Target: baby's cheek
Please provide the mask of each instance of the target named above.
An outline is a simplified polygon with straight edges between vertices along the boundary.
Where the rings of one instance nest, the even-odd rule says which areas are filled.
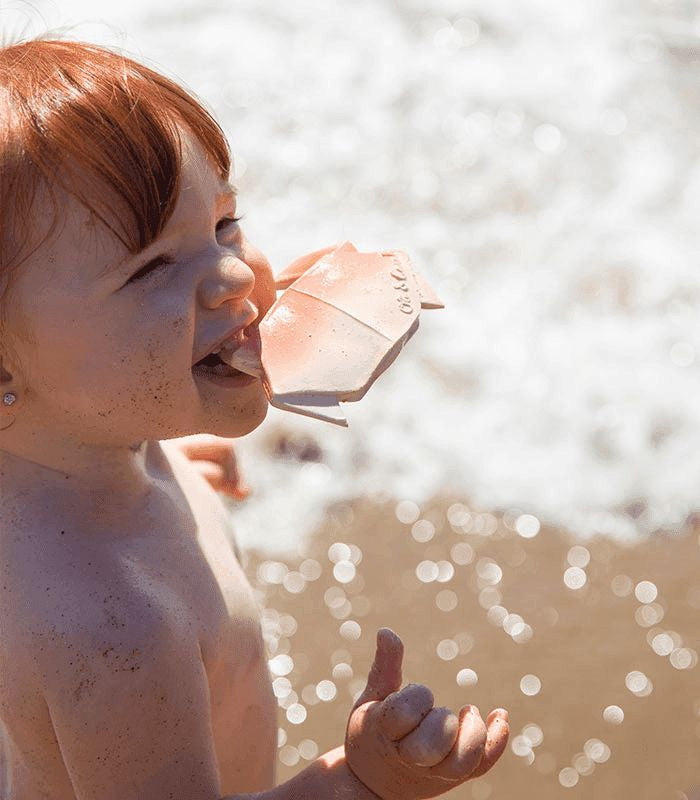
[[[137,410],[145,418],[151,417],[156,410],[171,405],[184,378],[184,368],[190,364],[188,360],[176,357],[165,342],[145,339],[119,349],[110,357],[93,364],[92,378],[95,383],[94,389],[114,411],[133,413]]]
[[[173,406],[177,397],[182,395],[183,382],[189,374],[185,375],[184,367],[179,362],[173,363],[172,359],[152,357],[149,355],[138,368],[138,376],[136,385],[125,388],[125,394],[129,393],[135,402],[142,404],[144,409],[151,408],[158,410],[158,414],[162,414],[165,409]]]

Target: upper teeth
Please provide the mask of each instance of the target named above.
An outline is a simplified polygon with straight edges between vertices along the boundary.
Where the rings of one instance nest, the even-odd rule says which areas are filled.
[[[212,351],[212,354],[217,355],[225,348],[229,348],[234,347],[239,344],[240,337],[241,335],[239,331],[236,334],[225,341],[218,346],[218,348]]]

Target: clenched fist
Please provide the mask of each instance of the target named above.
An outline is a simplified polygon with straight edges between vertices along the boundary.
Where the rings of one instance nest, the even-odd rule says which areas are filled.
[[[476,706],[464,705],[458,715],[443,707],[433,708],[433,693],[424,685],[410,684],[400,690],[403,644],[400,638],[388,628],[381,628],[377,635],[377,649],[366,688],[353,707],[346,730],[345,755],[348,765],[357,778],[382,800],[416,800],[435,797],[470,779],[483,775],[493,766],[505,749],[509,736],[508,713],[503,709],[494,709],[484,722]]]

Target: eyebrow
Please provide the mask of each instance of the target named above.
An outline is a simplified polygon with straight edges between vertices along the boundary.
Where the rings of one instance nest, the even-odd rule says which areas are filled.
[[[119,271],[128,262],[138,257],[149,249],[155,247],[159,241],[157,237],[146,247],[135,253],[128,252],[122,257],[115,262],[108,262],[98,276],[101,279]],[[220,192],[215,197],[217,206],[227,199],[233,197],[237,197],[239,193],[238,187],[230,180],[222,183]]]

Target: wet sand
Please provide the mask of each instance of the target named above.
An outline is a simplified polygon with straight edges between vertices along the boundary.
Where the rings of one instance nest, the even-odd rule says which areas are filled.
[[[425,682],[433,691],[436,703],[456,710],[466,702],[477,704],[484,716],[493,706],[505,706],[511,714],[511,741],[498,766],[484,777],[456,788],[446,797],[480,799],[521,797],[542,800],[566,797],[695,800],[700,774],[700,520],[689,520],[686,531],[628,547],[603,538],[579,543],[562,531],[544,526],[532,538],[532,520],[472,508],[464,498],[439,497],[422,507],[417,524],[409,506],[398,520],[395,502],[378,504],[363,500],[336,505],[302,553],[283,562],[248,549],[243,563],[265,611],[264,627],[279,709],[278,781],[289,779],[317,755],[341,743],[352,699],[363,686],[373,656],[376,630],[387,625],[399,633],[405,643],[404,682]]]

